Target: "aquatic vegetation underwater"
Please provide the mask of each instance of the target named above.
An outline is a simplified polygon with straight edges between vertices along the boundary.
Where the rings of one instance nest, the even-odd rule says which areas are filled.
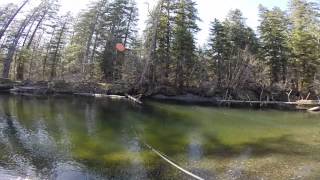
[[[183,168],[205,179],[317,179],[320,175],[320,115],[301,112],[292,112],[269,110],[232,109],[187,105],[167,104],[149,101],[143,106],[132,105],[126,102],[69,97],[25,97],[0,95],[0,176],[4,179],[23,177],[34,179],[190,179],[192,178],[171,165],[148,148],[146,143]]]

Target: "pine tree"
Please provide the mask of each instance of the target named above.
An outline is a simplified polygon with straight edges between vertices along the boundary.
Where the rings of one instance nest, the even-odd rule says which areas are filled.
[[[174,21],[173,21],[175,6],[175,2],[171,0],[160,0],[159,2],[160,6],[160,10],[159,15],[160,19],[159,26],[157,30],[158,37],[157,40],[158,48],[157,46],[156,59],[158,60],[157,65],[159,68],[159,76],[160,82],[158,83],[165,83],[165,84],[169,83],[170,67],[172,64],[171,58],[172,54],[171,50],[173,35],[173,29]]]
[[[2,7],[0,7],[0,31],[4,31],[4,26],[8,23],[8,19],[9,20],[11,15],[15,13],[14,12],[19,8],[15,5],[16,4],[11,3],[7,4]],[[3,42],[5,41],[3,37],[1,40],[0,38],[0,43],[1,41]]]
[[[157,80],[157,67],[156,60],[157,62],[156,54],[158,42],[158,34],[160,21],[161,3],[157,3],[157,4],[149,13],[149,18],[146,25],[147,25],[145,30],[144,31],[144,37],[145,37],[143,45],[144,49],[145,58],[143,58],[144,62],[144,66],[141,75],[139,83],[139,86],[145,88],[145,87],[154,88],[155,85]]]
[[[231,89],[235,89],[246,81],[247,74],[250,63],[250,58],[247,56],[253,56],[257,54],[258,50],[258,41],[255,34],[252,29],[247,26],[244,18],[240,10],[236,9],[229,12],[227,19],[221,23],[216,20],[212,25],[209,44],[211,47],[211,55],[213,59],[214,64],[217,78],[217,86],[219,87],[223,85],[224,88]]]
[[[159,0],[154,9],[150,13],[150,19],[148,20],[147,27],[145,30],[145,34],[146,38],[145,41],[145,45],[147,52],[147,60],[148,69],[148,76],[149,86],[153,87],[158,86],[168,85],[172,84],[173,66],[174,68],[175,64],[172,58],[172,47],[174,36],[173,30],[174,30],[175,19],[176,15],[177,1],[173,0]]]
[[[15,18],[17,15],[22,9],[29,1],[30,0],[25,0],[13,14],[3,21],[5,22],[1,28],[0,31],[0,40],[1,40],[4,34],[9,26]]]
[[[174,36],[173,45],[173,57],[176,63],[175,70],[175,83],[178,90],[182,90],[184,87],[189,85],[190,81],[190,75],[192,75],[191,70],[195,63],[195,41],[194,34],[199,31],[197,24],[197,20],[199,20],[198,15],[197,17],[196,3],[191,0],[180,0],[177,4],[177,14],[175,18]]]
[[[26,53],[30,53],[31,46],[37,33],[45,21],[49,20],[56,15],[59,8],[59,4],[58,4],[57,0],[43,0],[38,7],[37,7],[33,10],[36,14],[28,32],[24,42],[22,46],[23,51],[22,52]],[[32,61],[32,59],[26,59],[23,57],[27,57],[22,53],[20,53],[16,63],[17,63],[17,71],[16,78],[19,80],[24,80],[25,63],[27,60]],[[32,26],[35,25],[35,27]]]
[[[271,11],[261,6],[260,7],[260,13],[261,23],[259,27],[261,46],[263,57],[266,60],[270,70],[270,78],[271,84],[277,83],[281,80],[284,84],[287,79],[287,74],[289,53],[288,46],[288,19],[286,15],[282,10],[278,8],[273,8]]]
[[[105,41],[101,38],[101,34],[105,32],[102,26],[101,28],[101,23],[103,15],[108,11],[109,4],[108,0],[100,0],[93,3],[87,10],[80,13],[77,21],[74,26],[74,35],[72,39],[71,43],[68,47],[68,58],[73,58],[68,61],[74,61],[75,66],[73,67],[73,71],[80,74],[82,77],[80,78],[92,78],[94,70],[94,66],[97,62],[96,61],[98,57],[96,56],[101,53],[98,49],[104,48]]]
[[[213,59],[213,64],[211,64],[212,68],[211,68],[215,73],[217,77],[217,84],[218,88],[220,88],[222,83],[223,75],[226,69],[225,64],[225,60],[227,60],[228,56],[226,47],[228,47],[230,42],[228,41],[227,37],[227,33],[224,26],[223,25],[219,20],[215,19],[211,24],[210,35],[209,43],[210,49],[210,53]]]
[[[107,11],[104,15],[101,20],[101,28],[108,30],[102,32],[100,36],[107,41],[104,46],[104,50],[101,57],[101,67],[105,77],[109,81],[114,81],[121,80],[122,63],[125,59],[125,52],[116,52],[115,45],[118,43],[122,43],[128,48],[130,48],[130,43],[134,40],[136,31],[136,26],[138,14],[138,10],[136,4],[134,0],[113,0],[109,5]]]
[[[295,81],[300,90],[306,90],[310,89],[314,80],[317,70],[317,65],[319,62],[319,46],[319,36],[317,35],[318,31],[317,27],[319,27],[319,11],[316,4],[309,2],[305,0],[292,0],[290,3],[290,21],[291,19],[290,45],[293,55],[293,63],[295,74]]]
[[[49,47],[50,48],[48,56],[49,63],[50,67],[49,78],[50,81],[55,79],[57,76],[57,71],[59,63],[61,63],[63,59],[63,52],[67,42],[68,31],[70,27],[70,22],[72,22],[71,17],[69,13],[57,19],[57,22],[54,33],[50,42]]]
[[[8,51],[3,63],[3,68],[2,77],[5,78],[9,78],[9,75],[12,61],[17,49],[20,38],[22,37],[25,30],[30,24],[34,18],[36,14],[36,11],[31,11],[19,25],[17,29],[13,34],[10,41],[11,41],[10,45],[8,45]]]

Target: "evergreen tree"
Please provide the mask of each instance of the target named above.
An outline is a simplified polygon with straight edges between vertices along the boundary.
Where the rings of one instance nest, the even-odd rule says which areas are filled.
[[[273,8],[271,11],[261,6],[260,7],[260,13],[261,23],[259,27],[261,46],[263,57],[266,60],[270,70],[270,78],[271,84],[278,83],[281,79],[284,84],[287,78],[288,60],[289,56],[288,43],[288,19],[286,15],[282,10],[278,8]]]
[[[175,2],[171,0],[161,0],[159,1],[160,7],[160,11],[158,16],[160,17],[159,27],[158,27],[157,31],[158,36],[157,41],[157,49],[156,53],[157,65],[159,68],[158,72],[160,72],[159,75],[160,82],[158,83],[169,83],[170,67],[173,64],[171,60],[172,53],[171,50],[173,35],[173,28],[174,22],[173,20],[174,18]]]
[[[107,31],[102,32],[100,36],[106,41],[102,55],[101,60],[101,67],[105,77],[109,81],[116,81],[121,79],[122,64],[125,59],[125,53],[116,51],[115,46],[118,43],[122,43],[128,48],[130,48],[131,44],[135,37],[138,12],[135,1],[133,0],[115,0],[110,3],[108,8],[101,20],[101,28]]]
[[[7,19],[4,19],[3,23],[4,22],[0,30],[0,40],[1,40],[4,34],[9,26],[15,18],[17,15],[22,9],[29,1],[30,0],[25,0],[17,10],[15,11],[14,12],[11,16],[10,14]]]
[[[319,32],[317,27],[319,27],[319,12],[318,8],[316,4],[305,0],[292,0],[290,3],[290,17],[291,23],[290,45],[293,55],[293,65],[295,73],[295,81],[298,86],[299,84],[299,89],[302,90],[310,89],[314,80],[317,70],[317,66],[319,63],[319,46]]]
[[[91,6],[85,11],[81,12],[79,16],[77,21],[74,26],[74,35],[72,39],[71,43],[68,47],[68,57],[73,59],[69,62],[74,61],[73,71],[83,77],[80,78],[92,78],[94,70],[94,65],[97,63],[96,60],[101,52],[97,49],[102,49],[105,43],[101,37],[101,34],[105,32],[102,26],[101,28],[101,23],[103,15],[108,11],[109,4],[108,0],[99,0],[98,2],[93,2]]]
[[[0,31],[3,31],[4,33],[4,26],[9,22],[7,22],[10,18],[11,15],[15,12],[18,7],[14,4],[12,3],[8,3],[10,4],[7,4],[2,7],[0,7]],[[4,44],[5,41],[3,37],[2,39],[0,39],[1,44]]]
[[[150,14],[150,18],[147,23],[147,27],[145,31],[146,36],[145,45],[146,49],[148,52],[148,68],[149,72],[148,74],[149,82],[149,86],[157,86],[168,85],[172,83],[173,68],[175,64],[172,58],[172,46],[174,37],[174,33],[173,33],[175,22],[174,22],[176,15],[177,1],[173,0],[159,0],[155,7]]]
[[[140,79],[139,86],[144,87],[149,87],[154,88],[155,85],[157,80],[157,66],[156,62],[157,62],[156,54],[158,42],[158,34],[160,21],[161,3],[157,3],[157,4],[149,13],[149,18],[146,24],[146,28],[144,31],[144,37],[145,37],[143,46],[144,50],[145,58],[143,58],[144,62],[144,65],[142,73]]]
[[[195,63],[196,58],[195,55],[195,41],[194,34],[199,31],[199,29],[196,23],[199,19],[197,15],[197,11],[195,7],[196,3],[191,0],[180,0],[177,4],[177,14],[175,18],[174,37],[172,50],[173,52],[173,57],[176,63],[175,70],[175,82],[176,86],[180,91],[184,86],[189,86],[190,80],[190,75],[192,75],[191,71]]]
[[[10,4],[0,7],[0,42],[3,77],[7,78],[12,74],[13,79],[47,80],[66,79],[76,81],[97,81],[105,80],[113,85],[118,84],[123,88],[134,87],[144,92],[164,91],[178,93],[184,90],[196,87],[204,87],[214,91],[215,89],[223,91],[226,97],[231,93],[237,94],[237,90],[250,85],[264,89],[266,84],[277,85],[288,87],[288,81],[299,91],[314,90],[315,83],[319,82],[320,40],[319,5],[307,0],[291,0],[288,13],[277,8],[267,9],[261,6],[260,13],[259,40],[254,32],[246,23],[241,11],[237,9],[231,10],[225,20],[220,21],[216,19],[211,23],[210,34],[208,45],[197,49],[195,35],[199,31],[196,4],[193,0],[159,0],[153,10],[149,12],[149,19],[143,36],[138,38],[136,31],[137,25],[138,11],[134,0],[96,0],[86,9],[80,12],[75,21],[71,18],[59,16],[57,0],[41,0],[37,6],[28,8],[28,11],[23,12],[23,16],[17,16],[30,0],[23,0],[19,6]],[[125,51],[118,51],[116,46],[119,42],[125,46]]]
[[[247,26],[244,18],[240,10],[236,9],[229,12],[227,19],[221,23],[217,20],[212,23],[212,25],[209,43],[211,47],[211,55],[213,59],[214,64],[217,78],[217,83],[218,87],[223,86],[229,89],[234,89],[243,84],[246,79],[248,73],[248,69],[250,65],[250,58],[247,56],[255,56],[258,52],[258,41],[255,34],[252,29]]]
[[[224,26],[223,25],[219,20],[215,19],[211,24],[210,35],[209,43],[210,49],[210,54],[213,59],[213,64],[211,64],[212,68],[210,69],[214,71],[216,76],[217,76],[217,86],[221,88],[222,78],[223,80],[223,75],[226,69],[225,64],[225,60],[227,60],[228,56],[227,48],[225,48],[229,46],[230,42],[228,40],[227,33]]]
[[[31,52],[30,52],[32,44],[35,38],[37,33],[41,27],[46,21],[51,19],[57,15],[57,11],[59,10],[59,5],[57,1],[58,0],[42,0],[42,1],[39,6],[34,9],[35,15],[32,23],[28,31],[24,42],[22,46],[22,50],[20,54],[19,53],[18,58],[16,61],[17,67],[17,71],[16,78],[19,80],[24,80],[25,63],[27,60],[32,61],[32,59],[24,59],[29,56],[24,56],[24,53],[31,54],[33,53]]]
[[[9,75],[12,61],[18,47],[18,44],[21,37],[23,36],[24,32],[33,20],[36,14],[36,11],[31,11],[25,18],[21,23],[19,20],[19,24],[15,32],[12,32],[12,36],[9,39],[10,43],[8,46],[8,51],[3,63],[3,68],[2,77],[5,78],[9,78]]]
[[[71,17],[69,13],[64,16],[58,18],[57,21],[54,33],[53,34],[52,39],[50,40],[48,56],[49,63],[50,67],[49,72],[49,80],[54,80],[57,76],[57,70],[60,63],[62,62],[64,49],[67,43],[68,29],[69,31],[70,26],[69,22],[72,22]]]

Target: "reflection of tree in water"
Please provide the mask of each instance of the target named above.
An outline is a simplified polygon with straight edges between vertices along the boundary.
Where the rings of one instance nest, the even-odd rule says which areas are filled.
[[[126,177],[131,177],[135,174],[136,179],[159,176],[164,177],[170,170],[164,162],[154,163],[155,157],[144,148],[132,133],[132,128],[127,124],[133,124],[139,121],[129,117],[134,111],[131,106],[113,102],[99,102],[98,108],[94,107],[96,104],[89,101],[79,101],[75,100],[70,103],[64,101],[54,100],[42,100],[41,105],[47,108],[41,107],[37,112],[32,110],[39,104],[32,102],[32,99],[25,99],[13,98],[12,107],[3,102],[9,102],[8,99],[1,102],[6,113],[7,134],[10,135],[10,141],[15,150],[12,154],[18,154],[30,161],[29,167],[33,167],[40,174],[48,174],[59,170],[59,166],[65,166],[58,161],[65,161],[66,152],[59,149],[61,145],[67,148],[69,143],[73,145],[70,156],[77,159],[95,171],[103,167],[105,168],[104,174],[111,177],[115,176]],[[77,148],[88,152],[92,151],[92,155],[84,157],[77,152]],[[98,109],[96,118],[88,115],[96,109]],[[90,131],[94,126],[87,122],[91,122],[97,120],[95,127],[95,131]],[[145,166],[151,163],[151,169],[145,169]],[[57,178],[60,175],[64,176],[62,172],[56,172]],[[76,120],[76,127],[72,127]],[[65,143],[59,141],[59,139],[65,141]],[[83,133],[87,131],[87,135]],[[89,142],[89,146],[85,143]],[[11,117],[18,117],[16,119]],[[123,112],[129,112],[128,114]]]
[[[23,177],[34,177],[40,176],[43,178],[50,178],[50,173],[53,173],[57,168],[64,169],[60,167],[61,165],[66,166],[66,165],[57,163],[64,158],[65,154],[60,152],[57,146],[55,139],[51,137],[47,129],[45,122],[42,120],[33,119],[34,126],[33,130],[25,128],[20,122],[24,120],[25,111],[31,110],[29,108],[25,108],[19,109],[21,107],[26,107],[20,102],[13,102],[13,104],[17,103],[17,105],[16,116],[10,112],[14,112],[9,105],[9,99],[2,99],[0,103],[2,105],[4,114],[6,115],[1,118],[5,121],[5,126],[2,132],[8,137],[8,141],[1,145],[6,147],[7,154],[10,154],[7,160],[8,166],[13,166],[15,167],[10,167],[17,170],[15,174],[19,175],[19,174]],[[16,119],[13,117],[18,117],[22,119]]]
[[[97,127],[96,122],[96,108],[94,104],[88,104],[90,103],[86,104],[85,111],[85,117],[87,129],[88,135],[89,135],[93,136],[96,132]]]
[[[52,150],[52,146],[47,147],[49,148],[42,149],[40,145],[37,141],[42,140],[39,138],[44,138],[37,136],[40,134],[34,134],[23,128],[20,123],[11,117],[10,112],[6,111],[6,117],[5,117],[7,125],[5,132],[8,138],[7,144],[5,145],[9,151],[10,156],[9,160],[14,162],[17,169],[23,170],[22,175],[29,175],[31,170],[36,170],[32,174],[41,174],[46,170],[42,167],[46,167],[50,169],[55,165],[52,164],[55,157],[52,157],[52,152],[47,152],[50,147],[50,151]],[[50,143],[49,141],[45,143]]]

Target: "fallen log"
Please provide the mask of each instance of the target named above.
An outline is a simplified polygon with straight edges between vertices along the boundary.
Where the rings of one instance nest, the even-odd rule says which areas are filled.
[[[12,89],[14,86],[10,84],[6,85],[8,84],[1,84],[0,87],[0,92],[9,92],[11,88]]]
[[[20,93],[35,94],[49,94],[51,90],[46,87],[13,87],[15,88],[9,90],[11,91],[9,92],[18,94]]]
[[[307,110],[310,112],[320,112],[320,106],[316,107],[314,107]]]
[[[142,102],[138,99],[140,98],[136,98],[127,94],[126,93],[126,97],[130,100],[138,104],[142,104]],[[141,97],[141,95],[138,96]]]
[[[94,97],[99,98],[103,98],[118,99],[125,99],[126,97],[125,96],[115,95],[109,95],[99,94],[95,94]]]
[[[142,104],[142,103],[139,99],[129,95],[124,96],[118,95],[111,95],[101,94],[85,93],[75,93],[75,95],[89,97],[101,98],[118,99],[118,100],[121,99],[125,99],[138,104]]]
[[[300,100],[295,102],[299,105],[319,105],[320,103],[320,101],[318,100]]]
[[[97,94],[89,93],[74,93],[75,95],[82,96],[90,97],[103,98],[119,99],[122,99],[127,98],[125,96],[115,95]]]

